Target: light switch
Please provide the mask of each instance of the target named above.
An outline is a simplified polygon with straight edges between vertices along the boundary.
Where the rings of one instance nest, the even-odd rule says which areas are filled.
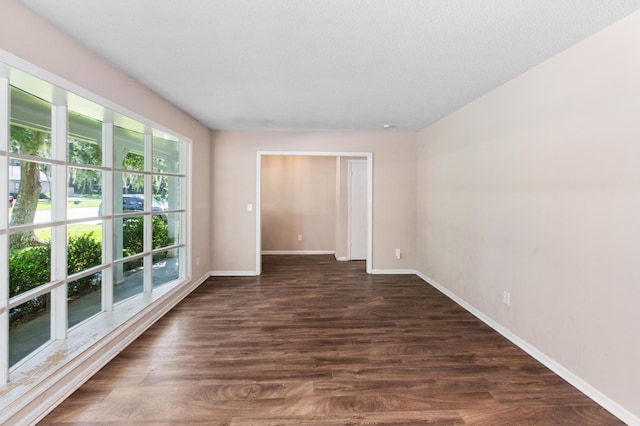
[[[247,204],[247,212],[252,212],[253,208],[251,203]]]

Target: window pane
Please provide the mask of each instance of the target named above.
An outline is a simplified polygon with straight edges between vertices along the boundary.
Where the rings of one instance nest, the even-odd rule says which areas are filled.
[[[69,283],[67,287],[68,303],[68,329],[98,313],[102,310],[101,290],[102,272],[97,273]]]
[[[67,209],[67,219],[73,219],[95,217],[102,215],[101,207],[102,195],[103,172],[97,170],[82,168],[68,167]]]
[[[158,137],[153,137],[153,171],[155,172],[179,174],[183,172],[182,164],[181,160],[183,157],[182,153],[184,148],[184,143],[174,140],[166,139]]]
[[[181,236],[181,225],[183,214],[181,213],[166,213],[161,216],[153,216],[153,223],[152,233],[153,237],[153,250],[174,245],[180,244],[182,243]]]
[[[51,339],[50,328],[50,295],[46,294],[35,298],[10,310],[9,315],[10,326],[9,333],[9,365],[12,366],[21,360]]]
[[[144,252],[144,216],[136,216],[134,217],[118,218],[114,220],[114,231],[115,235],[114,248],[114,259],[120,259]]]
[[[49,243],[38,243],[36,235],[48,235],[50,239],[51,232],[51,228],[43,228],[38,230],[12,234],[10,236],[10,244],[15,247],[10,249],[9,260],[9,297],[13,297],[23,293],[51,281],[51,256]],[[20,244],[32,244],[22,246]]]
[[[115,265],[114,270],[115,282],[113,288],[113,293],[114,303],[124,300],[135,295],[143,292],[144,284],[144,276],[143,259],[138,259],[136,260]]]
[[[153,273],[152,271],[153,288],[177,279],[180,277],[180,264],[179,260],[180,256],[180,249],[176,249],[153,254]]]
[[[114,127],[114,168],[140,171],[144,170],[144,134],[117,127]]]
[[[67,249],[67,271],[69,275],[81,272],[94,266],[102,264],[102,242],[103,228],[101,220],[96,222],[87,222],[67,225],[67,238],[68,242]]]
[[[182,198],[182,194],[184,186],[185,178],[170,176],[154,175],[152,179],[154,199],[162,203],[165,207],[165,209],[172,210],[179,210],[184,209]]]
[[[52,167],[50,164],[11,159],[10,164],[10,175],[9,190],[11,194],[15,194],[15,202],[10,214],[10,225],[14,226],[38,223],[45,223],[51,221],[51,207]]]
[[[10,141],[10,151],[13,152],[48,158],[51,156],[51,104],[43,100],[21,90],[11,87],[11,118]]]
[[[144,174],[134,173],[114,172],[114,212],[119,213],[131,211],[144,211]]]
[[[69,112],[68,161],[72,163],[101,166],[102,164],[102,123],[98,121],[73,112]]]

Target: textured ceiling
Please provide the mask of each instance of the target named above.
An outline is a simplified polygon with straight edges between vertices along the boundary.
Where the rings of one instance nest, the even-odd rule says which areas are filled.
[[[380,130],[384,124],[392,124],[396,130],[417,131],[584,38],[640,8],[640,0],[186,0],[179,2],[174,0],[21,0],[24,4],[210,128],[217,129]]]

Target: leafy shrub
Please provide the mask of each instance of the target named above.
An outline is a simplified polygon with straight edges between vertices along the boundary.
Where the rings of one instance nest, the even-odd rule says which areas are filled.
[[[153,228],[152,233],[153,249],[156,249],[169,246],[174,243],[174,239],[169,236],[169,229],[168,225],[164,222],[162,218],[158,216],[153,216],[152,220]],[[154,255],[153,257],[153,261],[156,262],[163,259],[167,257],[168,252],[162,252]]]
[[[42,284],[49,282],[51,277],[50,254],[51,248],[49,243],[46,244],[22,249],[12,249],[10,254],[9,269],[10,284],[9,287],[9,298],[23,293]]]
[[[101,264],[102,260],[102,251],[101,242],[96,240],[93,231],[76,236],[69,237],[67,256],[67,271],[69,275],[76,273],[97,265]],[[77,280],[71,283],[68,288],[68,296],[80,295],[90,290],[95,286],[101,284],[92,276],[88,276]]]
[[[14,297],[50,281],[51,277],[51,248],[50,243],[19,249],[12,249],[9,261],[9,297]],[[68,241],[67,260],[67,273],[71,275],[102,263],[102,247],[101,242],[96,240],[93,231],[77,236],[71,236]],[[123,224],[123,254],[127,256],[143,252],[143,237],[144,221],[142,217],[133,217],[125,220]],[[14,325],[25,317],[46,311],[49,298],[45,294],[21,305],[18,309],[12,310],[11,320]],[[160,216],[152,216],[153,249],[169,246],[173,243],[174,239],[169,236],[168,226]],[[92,275],[70,283],[68,290],[68,296],[81,296],[92,289],[101,282]],[[139,259],[125,264],[125,269],[129,270],[142,266],[143,260]],[[153,260],[157,261],[167,257],[167,251],[154,255]]]
[[[50,281],[51,274],[50,263],[50,245],[46,244],[27,248],[11,250],[9,265],[9,298],[18,295]],[[36,313],[47,311],[47,304],[49,299],[47,295],[43,295],[33,299],[23,304],[16,308],[12,309],[10,318],[12,326],[16,324],[23,318]]]
[[[127,218],[123,222],[123,256],[129,256],[143,252],[144,221],[142,217]],[[152,218],[152,248],[156,249],[172,245],[175,240],[169,236],[169,227],[164,221],[161,216],[154,215]],[[131,270],[140,267],[143,263],[142,259],[125,263],[125,270]],[[167,252],[154,254],[153,258],[154,262],[161,260],[167,257]]]
[[[123,256],[126,257],[143,252],[144,221],[142,217],[132,217],[123,219]],[[128,265],[132,267],[134,262],[129,262]]]

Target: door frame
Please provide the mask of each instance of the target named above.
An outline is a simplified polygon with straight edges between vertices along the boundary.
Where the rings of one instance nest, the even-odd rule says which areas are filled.
[[[263,156],[300,156],[353,157],[365,157],[367,164],[367,243],[366,272],[372,274],[373,230],[373,152],[343,152],[329,151],[325,152],[319,151],[257,151],[256,162],[256,198],[255,202],[256,232],[256,245],[255,250],[256,260],[255,271],[256,275],[260,275],[262,271],[262,264],[261,213],[262,180],[261,173]]]
[[[349,259],[352,260],[353,258],[351,250],[352,248],[351,232],[352,208],[352,165],[356,163],[366,163],[368,160],[354,159],[348,159],[347,162],[348,177],[347,192],[348,193],[347,200],[347,250]],[[370,207],[367,206],[367,213]],[[368,175],[367,177],[367,183],[368,181]]]

